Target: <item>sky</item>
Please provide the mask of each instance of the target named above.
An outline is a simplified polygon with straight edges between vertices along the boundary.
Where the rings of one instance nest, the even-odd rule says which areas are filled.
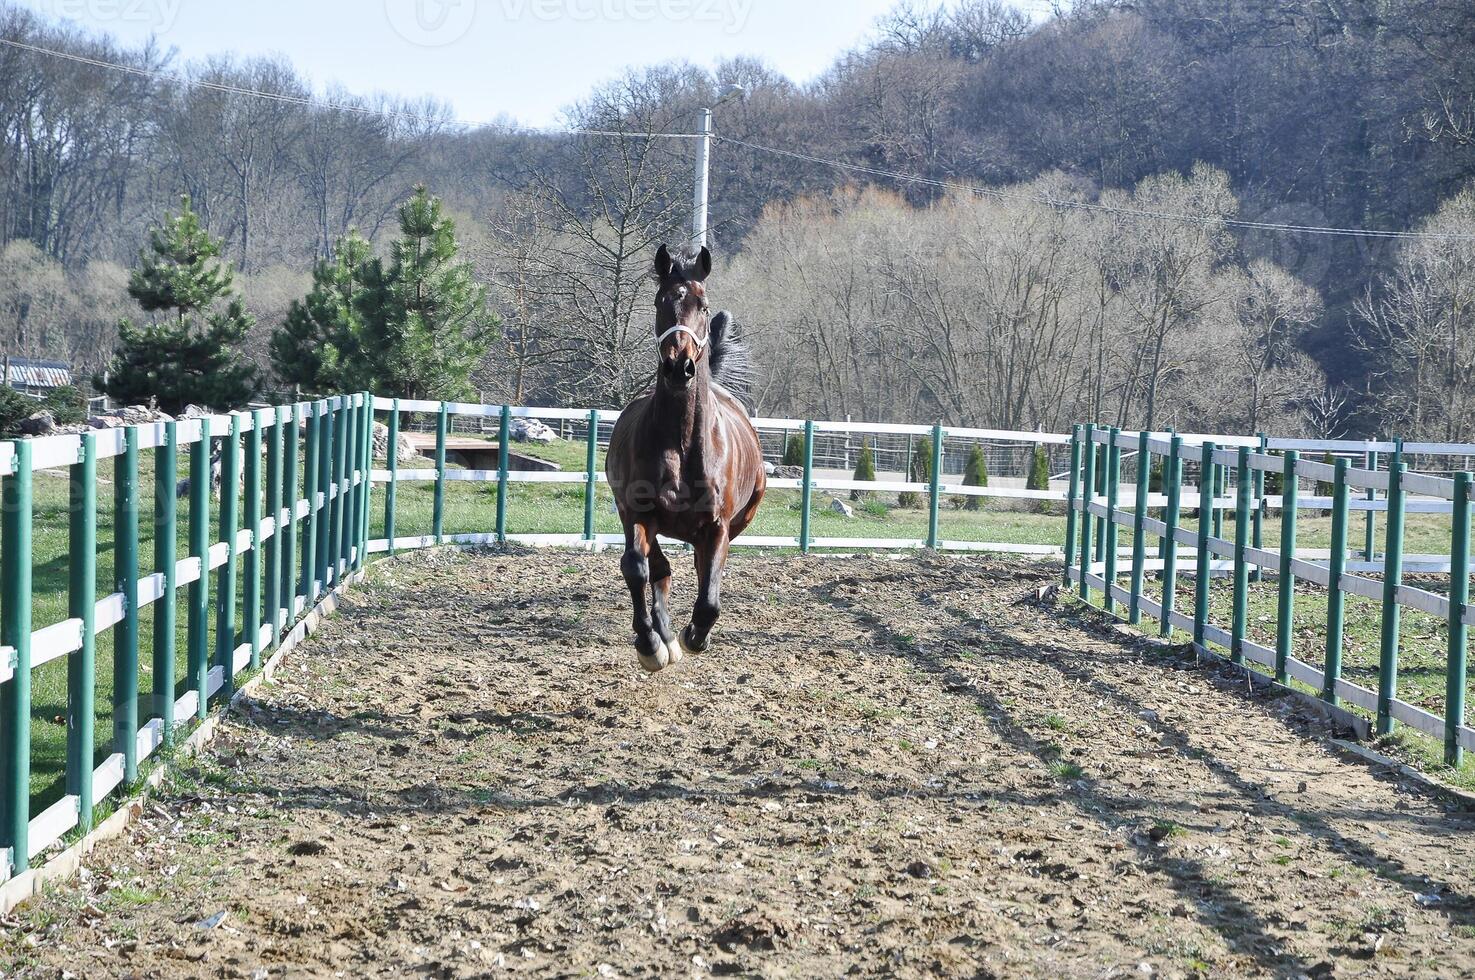
[[[472,123],[509,118],[526,125],[551,128],[565,122],[561,110],[628,68],[684,59],[705,68],[733,55],[755,56],[800,84],[823,72],[838,54],[861,41],[896,0],[19,0],[18,5],[135,43],[153,36],[187,62],[230,51],[245,56],[282,54],[320,90],[335,82],[356,93],[382,91],[405,96],[433,95],[452,105],[458,118]]]

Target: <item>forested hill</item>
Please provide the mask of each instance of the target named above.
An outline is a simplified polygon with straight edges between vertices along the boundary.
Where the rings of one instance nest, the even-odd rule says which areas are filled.
[[[1475,4],[1457,0],[1083,0],[1034,23],[996,0],[965,0],[960,4],[905,3],[880,23],[868,45],[842,55],[820,79],[801,87],[749,59],[726,62],[714,73],[679,64],[650,67],[599,87],[569,112],[571,124],[653,131],[691,128],[693,111],[728,83],[743,83],[749,97],[720,107],[712,192],[715,239],[725,256],[738,255],[769,205],[870,179],[744,144],[754,144],[937,180],[1002,187],[1052,173],[1082,199],[1205,163],[1227,175],[1239,217],[1288,224],[1401,230],[1415,227],[1475,176]],[[481,244],[492,279],[520,252],[515,239],[530,227],[601,206],[611,179],[654,189],[657,202],[640,213],[641,233],[618,245],[630,255],[685,222],[690,146],[654,143],[633,161],[603,140],[524,131],[511,124],[468,130],[452,118],[453,92],[415,102],[312,88],[291,65],[221,58],[183,66],[158,47],[127,49],[14,8],[0,8],[0,38],[137,68],[128,74],[13,47],[0,47],[0,116],[4,121],[0,237],[35,249],[6,248],[0,287],[13,294],[16,276],[64,278],[49,315],[0,295],[11,350],[92,358],[114,312],[99,300],[131,260],[149,223],[185,192],[241,270],[249,301],[268,322],[350,226],[377,239],[412,186],[423,181],[457,213],[464,239]],[[1352,305],[1394,265],[1395,243],[1372,238],[1250,232],[1233,236],[1238,262],[1266,257],[1322,297],[1318,325],[1296,341],[1356,393],[1367,389],[1369,367],[1348,334],[1360,330]],[[946,193],[934,184],[892,184],[913,205],[933,203]],[[551,354],[517,362],[533,374],[559,361]],[[550,396],[568,393],[568,383],[522,381]],[[282,94],[281,102],[238,93],[237,88]],[[300,104],[309,95],[334,106]]]

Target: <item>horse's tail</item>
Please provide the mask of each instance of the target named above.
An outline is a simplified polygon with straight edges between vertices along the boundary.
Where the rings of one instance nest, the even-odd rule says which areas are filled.
[[[710,346],[710,367],[713,379],[745,403],[749,403],[749,391],[751,383],[751,362],[749,348],[738,338],[735,322],[728,311],[719,311],[712,319],[709,326]]]

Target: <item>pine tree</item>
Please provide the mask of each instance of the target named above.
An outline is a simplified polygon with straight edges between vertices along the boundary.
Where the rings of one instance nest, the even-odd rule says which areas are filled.
[[[965,486],[984,487],[989,486],[989,479],[986,459],[982,445],[974,443],[965,462],[963,482]],[[980,510],[982,501],[980,497],[970,496],[965,498],[964,509],[972,511]]]
[[[149,241],[130,277],[128,292],[145,312],[155,314],[153,322],[136,326],[127,318],[119,323],[119,342],[105,378],[94,378],[94,385],[114,399],[128,404],[154,402],[165,411],[176,413],[192,402],[223,410],[244,404],[260,387],[257,373],[240,349],[254,323],[233,288],[233,272],[219,259],[222,242],[205,232],[186,195],[177,214],[166,214],[162,223],[149,231]]]
[[[460,260],[453,221],[444,215],[441,202],[422,186],[399,210],[400,238],[393,243],[388,263],[374,256],[368,242],[354,232],[339,241],[336,259],[318,265],[310,294],[292,306],[285,323],[272,336],[272,357],[280,378],[318,391],[369,390],[385,395],[412,398],[457,399],[472,393],[471,374],[480,365],[496,334],[498,319],[487,310],[484,288],[476,284],[471,264]]]
[[[373,389],[373,384],[359,384],[361,372],[354,372],[363,346],[363,318],[359,308],[366,278],[376,278],[370,264],[375,262],[369,242],[353,230],[336,241],[333,259],[320,261],[314,269],[312,289],[304,299],[292,302],[284,324],[273,332],[269,347],[277,375],[283,382],[300,386],[311,394]]]
[[[364,289],[359,306],[365,327],[360,354],[365,369],[356,386],[399,397],[453,399],[471,394],[470,373],[481,363],[495,336],[497,321],[486,308],[485,289],[476,284],[471,263],[459,260],[453,220],[443,214],[442,203],[421,185],[399,211],[400,239],[392,245],[389,267],[381,273],[374,262],[364,267]]]
[[[863,439],[852,478],[857,481],[876,481],[874,454],[869,442]],[[851,500],[856,501],[864,500],[869,492],[856,489],[851,491]]]

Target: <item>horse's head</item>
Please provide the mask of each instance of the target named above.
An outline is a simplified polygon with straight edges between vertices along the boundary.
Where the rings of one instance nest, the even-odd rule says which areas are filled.
[[[710,338],[710,308],[706,298],[704,283],[711,270],[712,260],[707,248],[674,258],[663,243],[657,251],[654,268],[658,283],[656,299],[656,331],[659,347],[659,381],[674,390],[684,390],[696,376],[701,362],[706,355]]]

